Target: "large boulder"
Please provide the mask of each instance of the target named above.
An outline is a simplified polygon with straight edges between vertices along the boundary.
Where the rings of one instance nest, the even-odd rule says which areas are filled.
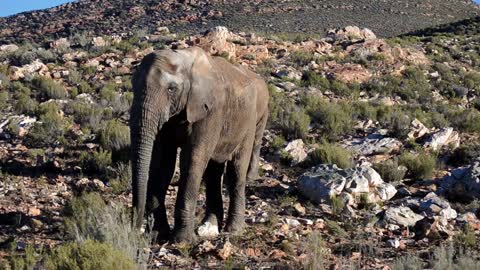
[[[438,150],[444,146],[449,145],[454,147],[458,147],[460,143],[460,138],[458,132],[454,131],[453,128],[443,128],[438,131],[430,135],[430,136],[426,141],[424,145],[425,147],[432,148],[433,151]]]
[[[375,133],[363,138],[355,138],[351,140],[343,142],[346,148],[355,152],[361,155],[386,154],[391,152],[395,151],[401,148],[402,144],[400,141],[394,138],[386,137],[380,134]]]
[[[417,222],[423,219],[424,217],[413,212],[409,207],[404,206],[400,206],[398,207],[391,207],[389,208],[385,211],[383,219],[384,223],[388,224],[392,224],[406,227],[410,227],[414,226]]]
[[[469,166],[458,168],[454,170],[448,175],[443,179],[440,189],[440,192],[450,197],[455,199],[464,201],[468,201],[476,199],[480,199],[480,156]]]
[[[348,26],[346,27],[341,29],[337,29],[329,30],[327,33],[327,38],[329,38],[336,42],[348,41],[357,42],[355,41],[366,40],[370,40],[375,39],[377,38],[375,34],[370,29],[366,28],[360,29],[359,27],[355,26]]]
[[[354,197],[353,204],[359,203],[361,198],[357,195],[365,194],[370,202],[376,202],[389,200],[396,194],[396,190],[391,184],[385,183],[377,172],[373,168],[366,166],[357,167],[348,169],[341,169],[334,165],[322,164],[305,173],[298,178],[298,189],[302,195],[317,203],[328,201],[333,197],[337,196],[348,197]]]
[[[232,34],[226,27],[218,26],[206,32],[204,36],[195,41],[196,45],[202,48],[208,53],[212,55],[220,55],[225,56],[228,58],[236,58],[236,49],[235,44],[228,41],[232,38]]]

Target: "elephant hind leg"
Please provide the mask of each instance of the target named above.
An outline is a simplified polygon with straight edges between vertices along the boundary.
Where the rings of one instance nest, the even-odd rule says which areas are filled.
[[[176,146],[170,146],[158,139],[155,142],[153,150],[149,176],[147,192],[147,213],[153,214],[154,222],[152,230],[156,232],[158,240],[167,240],[170,234],[170,227],[168,222],[165,204],[165,199],[167,191],[175,170],[177,150]]]
[[[251,156],[247,175],[247,181],[251,181],[255,180],[259,178],[259,168],[260,150],[262,145],[262,141],[263,135],[267,122],[268,117],[268,113],[266,112],[265,112],[257,123],[255,133],[255,137]]]
[[[224,172],[225,167],[225,163],[220,163],[210,160],[205,171],[203,179],[204,179],[206,186],[206,213],[201,225],[198,230],[199,236],[215,236],[218,232],[219,228],[223,227],[223,217],[224,213],[223,209],[222,186],[222,176]],[[216,233],[215,231],[216,226]]]

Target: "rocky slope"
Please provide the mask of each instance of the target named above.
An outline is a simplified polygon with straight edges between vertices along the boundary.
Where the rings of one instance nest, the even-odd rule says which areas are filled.
[[[453,28],[445,25],[423,37],[413,35],[389,39],[378,38],[372,30],[349,26],[330,31],[322,39],[305,37],[301,40],[289,41],[274,35],[266,37],[251,33],[238,33],[218,26],[203,34],[188,36],[169,33],[168,28],[159,28],[148,34],[90,36],[84,35],[55,40],[44,46],[28,44],[6,44],[0,48],[0,267],[24,265],[40,268],[53,262],[62,263],[61,249],[84,243],[86,238],[92,238],[107,244],[136,260],[137,264],[154,268],[285,269],[425,269],[478,269],[480,220],[479,188],[480,154],[480,33],[477,18],[455,25],[461,33],[440,30]],[[147,245],[131,234],[128,219],[119,207],[129,207],[131,198],[129,187],[130,174],[125,149],[129,145],[128,110],[132,99],[131,72],[142,57],[155,49],[188,47],[195,45],[238,64],[249,66],[268,80],[271,98],[269,122],[262,149],[261,178],[247,185],[247,230],[243,236],[222,235],[189,245],[157,244]],[[167,206],[171,218],[177,187],[171,186],[168,193]],[[201,216],[205,200],[203,192],[199,199],[197,216]],[[101,263],[102,259],[88,257],[84,259]],[[86,195],[90,191],[101,195]]]
[[[252,31],[266,33],[314,33],[320,35],[327,29],[355,25],[372,29],[380,36],[393,36],[444,23],[453,22],[479,15],[479,7],[470,0],[452,0],[448,1],[432,0],[373,1],[366,0],[356,1],[313,0],[265,1],[254,0],[242,1],[212,1],[208,0],[194,1],[172,1],[136,0],[132,1],[94,0],[81,0],[50,9],[25,13],[5,18],[0,18],[0,42],[18,42],[24,39],[29,39],[40,42],[49,37],[67,37],[76,33],[90,32],[94,35],[129,33],[142,30],[148,33],[160,26],[166,26],[175,32],[198,33],[219,25],[223,25],[237,31]]]

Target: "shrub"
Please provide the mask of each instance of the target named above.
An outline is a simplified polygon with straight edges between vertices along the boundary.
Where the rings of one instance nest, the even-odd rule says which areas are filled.
[[[352,92],[346,84],[340,81],[335,80],[331,82],[330,89],[336,95],[345,97],[351,95]]]
[[[24,255],[14,254],[5,260],[0,259],[0,269],[22,270],[27,270],[34,269],[35,265],[37,261],[37,257],[40,255],[35,252],[33,245],[27,245],[25,249],[25,253]],[[15,242],[11,243],[16,246]],[[13,249],[12,252],[16,252]]]
[[[305,269],[310,270],[320,270],[325,269],[325,261],[328,259],[324,258],[329,254],[320,233],[314,232],[308,236],[308,240],[307,247],[307,261],[305,265]]]
[[[379,174],[385,182],[398,182],[404,179],[406,172],[406,171],[399,168],[398,160],[394,159],[395,160],[389,160],[385,162],[381,163],[377,163],[373,165],[373,167]]]
[[[6,108],[8,104],[9,98],[9,93],[6,91],[1,91],[0,94],[0,110],[2,110]]]
[[[416,156],[410,153],[404,153],[400,156],[399,163],[407,168],[407,175],[415,179],[423,179],[431,177],[433,175],[433,171],[436,165],[436,156],[429,154],[425,152]]]
[[[110,150],[119,150],[129,146],[130,144],[130,131],[129,127],[123,124],[117,120],[108,121],[105,127],[101,129],[100,134],[100,143],[103,148]]]
[[[334,164],[341,168],[347,168],[352,166],[352,160],[351,155],[349,151],[341,147],[329,143],[324,141],[313,151],[309,154],[309,158],[312,165],[323,164]]]
[[[116,166],[115,170],[116,178],[109,181],[110,186],[112,187],[113,191],[115,194],[119,194],[125,192],[129,190],[131,186],[131,180],[132,176],[131,167],[130,163],[125,163],[121,162]]]
[[[280,121],[280,126],[285,137],[290,138],[305,138],[308,134],[309,127],[310,123],[310,117],[306,114],[304,110],[300,109],[297,109],[286,114]]]
[[[111,203],[106,205],[100,195],[96,193],[89,193],[72,199],[65,209],[65,222],[67,235],[79,242],[83,242],[90,239],[102,242],[110,245],[117,250],[122,251],[135,261],[139,269],[146,269],[150,256],[149,245],[153,239],[153,234],[142,234],[131,222],[132,218],[129,210],[119,204]]]
[[[298,51],[292,51],[290,54],[290,60],[295,64],[299,66],[303,66],[307,65],[311,62],[315,60],[315,58],[314,53],[301,50],[296,50]]]
[[[65,109],[66,113],[73,114],[74,121],[84,127],[89,128],[93,130],[98,130],[100,127],[100,123],[102,119],[103,115],[103,110],[96,105],[88,104],[84,102],[79,101],[69,102]]]
[[[62,116],[59,112],[58,106],[54,103],[48,103],[41,106],[38,111],[40,121],[35,123],[33,127],[27,136],[29,143],[35,145],[40,145],[51,144],[55,142],[61,138],[64,134],[64,120]]]
[[[302,85],[305,86],[311,86],[318,87],[322,89],[329,89],[330,85],[330,83],[328,79],[313,71],[308,71],[302,74]]]
[[[105,173],[106,172],[106,168],[112,164],[112,153],[109,151],[100,150],[99,152],[95,152],[91,153],[87,152],[82,152],[79,158],[80,162],[82,166],[85,171]]]
[[[81,80],[77,87],[79,93],[92,93],[93,91],[93,89],[88,82]]]
[[[471,143],[473,144],[468,144],[462,145],[454,150],[452,154],[448,160],[448,163],[454,166],[462,166],[470,164],[472,161],[479,157],[480,157],[480,144],[476,143]]]
[[[419,257],[412,255],[406,255],[395,260],[392,269],[395,270],[422,270],[424,269],[423,262]]]
[[[434,250],[433,258],[429,262],[431,269],[440,270],[453,270],[476,269],[480,269],[480,262],[477,257],[476,259],[471,252],[467,252],[460,248],[456,248],[451,245],[447,247],[442,246],[438,247]]]
[[[61,270],[65,269],[76,270],[94,270],[98,269],[111,270],[131,270],[136,269],[135,265],[132,259],[128,257],[125,253],[112,247],[111,245],[93,240],[87,240],[83,242],[72,242],[56,247],[45,259],[45,265],[48,270]]]
[[[390,124],[390,131],[391,135],[402,140],[407,138],[407,136],[410,130],[410,125],[411,121],[409,117],[403,113],[401,112],[395,112],[397,113],[393,113]]]
[[[38,88],[38,89],[46,98],[53,99],[65,99],[67,95],[66,91],[63,86],[59,84],[51,79],[43,77],[38,76],[34,78],[32,82],[34,86]]]
[[[308,97],[303,99],[306,108],[309,115],[310,115],[314,122],[318,124],[324,136],[332,140],[336,139],[340,136],[345,135],[353,131],[353,124],[352,117],[350,111],[346,106],[349,106],[346,104],[341,104],[328,102],[312,97]]]
[[[72,69],[73,70],[69,70],[69,72],[68,79],[69,83],[76,85],[80,84],[82,81],[82,74],[76,70]]]
[[[281,149],[285,146],[286,142],[286,141],[283,136],[279,135],[280,136],[274,136],[272,141],[270,145],[270,148],[275,151],[277,151]]]
[[[38,103],[34,100],[30,98],[30,96],[22,94],[18,94],[20,95],[17,95],[17,99],[14,105],[14,110],[16,113],[23,114],[28,114],[30,115],[34,113],[37,107]]]
[[[464,132],[480,132],[480,112],[474,109],[468,109],[466,110],[451,112],[449,116],[447,116],[454,127]]]

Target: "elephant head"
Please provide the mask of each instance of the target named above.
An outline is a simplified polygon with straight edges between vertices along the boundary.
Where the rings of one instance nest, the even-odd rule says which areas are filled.
[[[206,117],[215,105],[215,96],[212,92],[216,83],[215,75],[209,58],[201,48],[191,48],[186,50],[164,50],[146,55],[134,74],[132,80],[134,98],[131,110],[131,118],[130,122],[132,146],[132,176],[133,206],[137,213],[137,226],[141,225],[145,211],[147,184],[153,146],[158,133],[170,118],[184,111],[188,122],[193,123]]]

